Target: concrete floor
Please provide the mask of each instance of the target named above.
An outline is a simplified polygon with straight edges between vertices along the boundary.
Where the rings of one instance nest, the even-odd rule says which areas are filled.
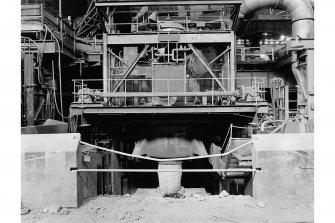
[[[35,209],[26,215],[22,215],[22,223],[31,223],[35,222],[40,223],[44,222],[53,223],[67,222],[76,223],[84,223],[131,222],[159,223],[176,222],[222,222],[245,223],[257,223],[262,222],[266,223],[281,222],[313,222],[314,214],[314,207],[312,206],[295,204],[290,207],[283,207],[267,204],[263,207],[260,202],[248,196],[234,196],[230,195],[226,197],[210,196],[198,189],[186,190],[187,195],[184,199],[164,198],[157,194],[155,189],[141,189],[135,195],[123,196],[101,196],[87,200],[79,209],[71,209],[68,215],[45,213],[40,209]]]

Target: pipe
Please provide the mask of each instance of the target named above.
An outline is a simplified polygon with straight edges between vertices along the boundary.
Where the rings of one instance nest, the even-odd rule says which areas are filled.
[[[313,9],[314,1],[300,0],[244,0],[242,4],[240,9],[238,26],[237,31],[237,35],[242,35],[248,22],[242,21],[246,19],[248,20],[252,18],[257,10],[264,8],[283,8],[290,12],[292,19],[292,37],[295,39],[297,36],[301,38],[314,38],[314,11]]]
[[[239,92],[240,91],[224,91],[226,92],[220,91],[208,91],[204,92],[122,92],[108,93],[91,94],[87,94],[90,95],[97,96],[105,98],[129,97],[168,97],[166,96],[173,97],[181,97],[202,96],[233,96],[237,97],[241,96]],[[83,95],[83,93],[78,93],[78,95]]]
[[[69,171],[78,172],[257,172],[261,170],[256,169],[240,168],[237,168],[233,169],[74,169]]]

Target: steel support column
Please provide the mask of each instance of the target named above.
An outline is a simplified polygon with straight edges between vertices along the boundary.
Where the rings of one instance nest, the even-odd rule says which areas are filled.
[[[109,68],[108,64],[107,49],[107,35],[105,32],[103,35],[103,92],[106,93],[108,92],[108,66]],[[105,100],[107,100],[106,98]]]
[[[309,122],[314,123],[314,49],[309,49],[307,53],[307,85],[308,103],[308,114]]]
[[[34,95],[35,91],[34,74],[33,76],[34,71],[33,67],[34,63],[33,58],[33,54],[25,54],[24,57],[24,79],[25,99],[25,106],[24,104],[25,109],[25,113],[26,125],[29,126],[33,126],[34,124]]]
[[[236,50],[236,46],[235,44],[236,40],[236,36],[234,32],[235,31],[231,31],[231,43],[230,60],[230,71],[228,71],[229,79],[230,82],[228,90],[233,91],[235,90],[235,86],[236,70],[235,54]]]

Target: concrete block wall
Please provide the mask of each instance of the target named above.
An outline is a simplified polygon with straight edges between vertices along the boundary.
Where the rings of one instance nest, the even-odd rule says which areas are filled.
[[[253,168],[261,168],[260,172],[255,173],[252,183],[253,189],[253,197],[270,204],[279,205],[285,207],[289,207],[297,205],[311,205],[314,201],[314,133],[293,133],[291,134],[276,134],[252,135],[253,146]]]
[[[83,173],[71,172],[70,169],[74,167],[81,168],[95,168],[95,163],[87,164],[83,164],[79,146],[80,134],[75,133],[67,134],[43,134],[21,135],[21,202],[24,207],[39,208],[44,208],[54,204],[64,207],[77,207],[81,205],[84,198],[91,196],[96,196],[96,173]]]

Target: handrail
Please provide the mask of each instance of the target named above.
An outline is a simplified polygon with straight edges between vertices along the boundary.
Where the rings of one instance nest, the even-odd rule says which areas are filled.
[[[33,43],[37,49],[40,54],[42,51],[36,41],[35,41],[29,37],[25,37],[21,36],[21,48],[25,46],[22,46],[22,42],[23,44],[27,43],[28,44]],[[25,41],[28,40],[28,42]],[[23,39],[23,43],[22,41]],[[30,47],[29,45],[28,47]]]
[[[70,169],[70,171],[77,172],[121,172],[128,173],[130,172],[135,173],[142,172],[146,173],[161,172],[215,172],[258,172],[262,171],[258,169],[244,168],[230,168],[226,169]]]
[[[114,79],[72,79],[74,88],[73,90],[74,100],[75,103],[86,101],[85,103],[93,103],[92,99],[97,103],[121,103],[125,105],[134,106],[140,105],[142,104],[149,105],[157,103],[165,103],[165,98],[162,102],[158,97],[166,97],[168,101],[166,105],[171,106],[170,99],[173,105],[177,99],[176,97],[184,97],[184,104],[191,103],[206,105],[230,104],[229,96],[246,98],[245,87],[240,85],[241,90],[233,91],[224,91],[214,80],[214,78],[195,78],[163,79],[143,78],[124,79],[120,78]],[[259,97],[259,102],[263,102],[265,98],[263,90],[265,81],[265,77],[254,77],[250,78],[235,78],[239,80],[251,80],[250,86],[255,89],[255,93],[246,93],[254,95],[253,97],[256,97],[256,104]],[[111,85],[119,83],[123,79],[123,87],[115,92],[110,91],[104,92],[101,88],[101,82],[104,81]],[[91,89],[89,83],[93,83],[96,82],[100,88]],[[224,83],[231,78],[220,78],[221,83]],[[116,101],[103,101],[102,98],[112,98]],[[181,87],[176,87],[177,82]],[[210,97],[210,101],[207,102],[208,97]],[[158,83],[160,87],[156,87]]]
[[[160,78],[154,79],[150,78],[128,78],[124,80],[131,81],[165,81],[172,80],[170,81],[179,80],[186,80],[182,78],[174,78],[169,79],[165,78]],[[242,80],[265,80],[265,77],[236,77],[233,79]],[[101,81],[104,79],[72,79],[72,81],[74,81],[81,82],[82,80],[85,82]],[[188,80],[212,80],[215,78],[209,78],[193,77],[189,77],[185,79]],[[111,79],[106,79],[104,80],[111,81],[115,81],[122,80],[122,78],[109,78]],[[229,80],[232,78],[221,78],[221,77],[218,79],[223,80]]]

